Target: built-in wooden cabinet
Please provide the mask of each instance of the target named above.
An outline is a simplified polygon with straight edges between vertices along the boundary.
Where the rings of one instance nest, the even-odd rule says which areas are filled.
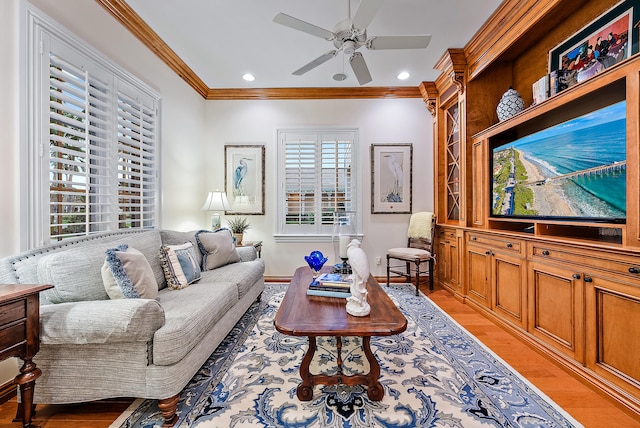
[[[525,249],[523,242],[517,239],[507,239],[482,233],[466,232],[466,265],[468,276],[464,279],[467,286],[467,297],[477,303],[498,314],[506,320],[521,328],[526,328],[527,322],[526,293],[526,267],[524,255]]]
[[[438,219],[437,272],[438,283],[575,374],[579,375],[640,416],[640,197],[640,137],[637,125],[640,121],[640,54],[636,54],[532,107],[532,84],[547,73],[548,52],[616,4],[619,0],[506,0],[484,26],[464,48],[447,50],[435,66],[441,73],[434,82],[424,82],[420,88],[434,123],[435,211]],[[627,206],[625,222],[588,222],[551,219],[516,219],[491,215],[492,147],[620,100],[626,100],[626,166]],[[519,91],[527,106],[523,112],[501,122],[497,118],[496,105],[510,85]]]

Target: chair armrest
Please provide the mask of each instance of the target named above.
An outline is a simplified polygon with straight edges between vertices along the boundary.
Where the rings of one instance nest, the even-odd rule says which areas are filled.
[[[42,344],[100,344],[104,343],[143,342],[151,341],[155,333],[165,322],[164,310],[156,300],[148,299],[123,299],[115,300],[85,301],[46,305],[40,306],[40,339]]]

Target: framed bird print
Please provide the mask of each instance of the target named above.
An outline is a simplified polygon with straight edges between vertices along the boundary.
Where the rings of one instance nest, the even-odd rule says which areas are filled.
[[[224,145],[225,157],[225,189],[231,208],[225,212],[228,214],[252,214],[265,215],[265,145]]]
[[[396,143],[394,144],[372,144],[370,148],[371,160],[371,214],[406,214],[412,212],[412,143]]]

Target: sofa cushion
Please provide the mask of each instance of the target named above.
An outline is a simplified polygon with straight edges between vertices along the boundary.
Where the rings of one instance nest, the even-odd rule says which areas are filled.
[[[57,250],[40,258],[37,267],[38,282],[52,284],[54,288],[46,290],[42,293],[47,301],[54,303],[94,300],[105,300],[110,299],[104,288],[101,271],[104,263],[106,250],[127,243],[135,243],[135,247],[144,254],[151,266],[157,284],[164,283],[164,276],[158,255],[158,249],[161,244],[159,231],[150,231],[122,238],[111,242],[99,240],[65,250]]]
[[[237,291],[237,286],[233,283],[206,283],[201,281],[177,292],[166,289],[159,291],[158,299],[165,312],[165,325],[156,332],[153,342],[153,365],[171,365],[181,360],[216,324],[219,319],[236,304],[239,299]]]
[[[212,283],[216,284],[219,282],[232,282],[237,286],[240,299],[246,294],[248,290],[252,288],[256,282],[263,280],[265,268],[264,263],[262,259],[257,259],[252,261],[230,264],[218,268],[210,271],[203,272],[201,282]]]
[[[196,239],[198,243],[198,247],[203,256],[203,270],[211,270],[230,263],[235,263],[240,261],[240,257],[236,250],[236,248],[231,231],[228,229],[219,229],[213,232],[203,230],[196,233]]]
[[[154,299],[157,297],[158,289],[151,266],[145,257],[139,250],[129,247],[128,244],[123,244],[118,247],[106,250],[106,258],[101,271],[104,285],[107,293],[111,299],[134,298],[141,298]]]
[[[180,245],[162,245],[160,251],[160,257],[168,288],[175,290],[184,288],[201,278],[201,270],[196,258],[195,250],[191,241]]]

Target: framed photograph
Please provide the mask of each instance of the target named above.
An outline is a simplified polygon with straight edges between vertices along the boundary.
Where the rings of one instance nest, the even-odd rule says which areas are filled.
[[[257,214],[264,215],[265,211],[265,145],[224,145],[225,163],[225,191],[231,207],[226,214]]]
[[[549,71],[552,81],[557,78],[557,93],[561,90],[588,79],[606,69],[638,52],[638,31],[634,31],[634,20],[640,10],[640,0],[623,0],[588,24],[573,35],[552,49],[549,53]]]
[[[413,148],[411,143],[397,143],[395,144],[372,144],[370,149],[371,157],[371,214],[406,214],[412,212],[412,166]]]

